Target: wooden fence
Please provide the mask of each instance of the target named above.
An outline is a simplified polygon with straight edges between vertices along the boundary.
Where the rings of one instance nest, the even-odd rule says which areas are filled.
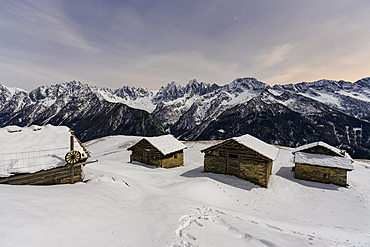
[[[85,159],[78,163],[74,164],[66,164],[64,157],[71,147],[67,147],[65,148],[53,149],[24,152],[0,154],[0,184],[6,184],[23,185],[27,184],[32,185],[47,185],[56,184],[73,183],[83,181],[83,166],[89,163],[92,163],[98,161],[87,161]]]

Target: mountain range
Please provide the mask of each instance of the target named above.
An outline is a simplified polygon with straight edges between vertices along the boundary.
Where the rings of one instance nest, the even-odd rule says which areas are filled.
[[[23,126],[52,124],[57,125],[65,125],[73,129],[82,142],[105,136],[118,134],[131,135],[153,136],[170,133],[182,140],[197,140],[224,139],[248,133],[272,144],[293,147],[316,141],[322,141],[347,151],[355,158],[370,158],[370,77],[353,82],[328,80],[271,86],[254,78],[239,78],[226,85],[221,86],[192,80],[185,86],[172,82],[158,90],[151,90],[126,86],[119,89],[100,88],[74,81],[48,86],[42,86],[30,91],[0,85],[0,126],[15,125]]]

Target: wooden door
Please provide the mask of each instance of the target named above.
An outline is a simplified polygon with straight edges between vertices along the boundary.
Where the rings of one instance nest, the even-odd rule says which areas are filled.
[[[142,162],[146,164],[150,164],[150,149],[144,149],[143,152],[143,160]]]
[[[239,156],[237,155],[229,154],[228,157],[227,169],[227,173],[231,175],[239,175]]]

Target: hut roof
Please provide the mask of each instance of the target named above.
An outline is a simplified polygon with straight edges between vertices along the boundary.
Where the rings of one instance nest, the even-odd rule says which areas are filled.
[[[231,138],[232,139],[245,146],[268,158],[272,160],[276,159],[279,152],[279,149],[271,145],[266,143],[259,139],[250,135],[247,134],[242,136]]]
[[[29,127],[8,126],[6,127],[0,128],[0,153],[23,152],[36,151],[49,149],[68,148],[70,144],[70,138],[71,134],[69,128],[65,126],[53,126],[49,124],[45,126],[41,126],[33,125]],[[85,151],[76,139],[74,145],[75,150],[80,151],[82,155]]]
[[[176,138],[169,134],[169,135],[158,136],[154,137],[147,137],[143,138],[156,148],[164,155],[165,155],[182,150],[187,148],[184,144],[177,140]],[[131,150],[132,147],[136,145],[136,144],[131,147],[127,150]]]
[[[0,129],[0,155],[3,157],[0,163],[0,176],[8,176],[13,173],[28,172],[35,172],[39,170],[49,169],[61,165],[65,164],[64,158],[70,147],[70,138],[71,134],[69,128],[65,126],[54,126],[50,125],[42,126],[33,125],[29,127],[7,126]],[[78,141],[74,137],[74,149],[80,152],[83,157],[88,157],[88,155]]]
[[[330,150],[331,151],[335,153],[339,156],[346,157],[352,160],[352,159],[348,153],[343,150],[341,150],[326,143],[321,141],[317,142],[316,142],[300,146],[293,150],[293,154],[297,152],[305,152],[303,151],[317,146],[320,146]]]
[[[326,155],[320,154],[316,154],[300,152],[296,152],[294,155],[294,159],[295,163],[307,164],[320,166],[338,168],[348,170],[353,170],[354,168],[352,164],[353,160],[347,157],[333,156]]]
[[[258,138],[252,136],[248,134],[245,135],[231,138],[225,141],[214,146],[213,146],[201,151],[203,152],[209,149],[213,149],[215,147],[222,145],[226,142],[233,140],[246,147],[251,149],[260,154],[272,160],[276,159],[279,152],[279,149],[258,139]]]

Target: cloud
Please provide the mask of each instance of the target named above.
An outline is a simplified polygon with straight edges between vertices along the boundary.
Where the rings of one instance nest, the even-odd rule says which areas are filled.
[[[2,36],[7,38],[7,41],[12,43],[13,48],[27,52],[47,50],[49,52],[57,50],[66,50],[70,49],[81,50],[88,52],[97,52],[99,51],[90,41],[83,37],[77,28],[77,26],[66,17],[57,6],[48,1],[29,1],[24,2],[18,1],[14,1],[8,2],[3,3],[3,11],[0,12],[2,17],[0,17],[1,22],[0,29]]]
[[[299,80],[297,81],[295,81],[299,78],[302,78],[302,75],[305,74],[307,75],[309,70],[306,67],[302,66],[295,66],[288,69],[280,71],[280,73],[270,78],[265,79],[264,82],[270,85],[279,84],[284,84],[300,82]]]
[[[332,57],[326,57],[325,60],[322,58],[314,56],[313,58],[308,57],[305,61],[298,62],[294,65],[288,66],[281,68],[271,76],[262,78],[264,82],[268,83],[269,85],[295,83],[304,81],[308,82],[322,79],[343,80],[354,82],[359,79],[366,77],[369,77],[369,71],[368,56],[370,53],[366,52],[359,52],[343,55],[339,60]]]
[[[286,44],[278,46],[272,47],[274,48],[270,51],[257,56],[256,58],[262,68],[268,68],[276,65],[282,62],[289,56],[292,51],[294,47],[290,43],[286,43]]]
[[[74,79],[89,84],[116,88],[124,85],[143,86],[156,89],[173,80],[182,84],[194,78],[205,82],[223,84],[231,82],[234,78],[250,76],[269,83],[283,83],[314,80],[329,77],[333,79],[353,79],[368,73],[370,48],[370,32],[363,32],[370,29],[368,18],[370,11],[369,4],[354,4],[353,0],[337,0],[300,2],[291,0],[274,4],[266,4],[262,1],[186,1],[182,2],[116,1],[66,1],[29,0],[17,1],[3,0],[0,12],[0,83],[11,86],[25,85],[25,89]]]

